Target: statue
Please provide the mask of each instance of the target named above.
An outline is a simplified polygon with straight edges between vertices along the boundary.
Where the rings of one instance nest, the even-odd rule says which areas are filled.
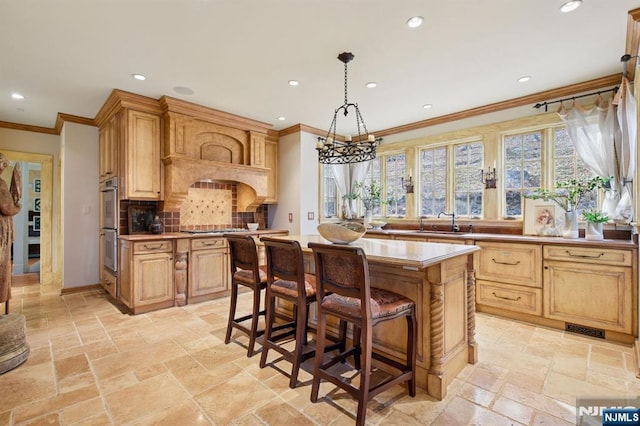
[[[11,297],[11,279],[12,273],[11,248],[14,238],[13,216],[19,212],[21,207],[21,197],[22,179],[19,165],[17,162],[13,170],[10,186],[0,177],[0,303],[5,303],[5,314],[9,314],[9,300]],[[0,175],[8,165],[9,167],[9,161],[4,154],[0,153]]]

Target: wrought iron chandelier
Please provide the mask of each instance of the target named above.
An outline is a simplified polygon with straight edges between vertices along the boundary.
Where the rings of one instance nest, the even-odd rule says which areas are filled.
[[[357,103],[349,103],[347,94],[348,90],[347,84],[348,78],[348,72],[347,65],[355,56],[349,52],[344,52],[338,55],[338,59],[344,63],[344,104],[337,108],[334,112],[333,119],[326,137],[319,137],[316,146],[319,156],[319,162],[325,164],[344,164],[361,162],[375,159],[376,155],[376,147],[382,141],[381,137],[376,137],[368,132]],[[357,129],[357,136],[346,135],[343,141],[336,139],[336,125],[338,112],[342,112],[345,117],[349,114],[349,108],[355,109],[355,113]]]

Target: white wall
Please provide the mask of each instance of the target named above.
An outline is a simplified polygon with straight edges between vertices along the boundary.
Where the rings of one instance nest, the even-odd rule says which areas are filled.
[[[99,187],[99,154],[98,131],[96,127],[72,123],[65,123],[61,135],[62,193],[62,220],[64,256],[63,273],[63,288],[84,286],[99,283]]]
[[[315,150],[316,136],[303,132],[284,136],[279,139],[278,156],[278,180],[278,204],[269,207],[269,221],[272,229],[286,229],[292,235],[317,234],[316,228],[318,219],[318,169],[317,154]],[[313,213],[313,219],[308,219],[308,213]],[[289,223],[289,213],[293,219]]]

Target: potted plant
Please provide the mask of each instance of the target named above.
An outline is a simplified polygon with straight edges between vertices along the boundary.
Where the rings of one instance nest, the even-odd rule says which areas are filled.
[[[593,190],[603,188],[610,183],[610,177],[604,177],[597,176],[592,178],[584,180],[573,179],[566,181],[557,182],[556,186],[557,190],[553,191],[542,188],[538,188],[529,194],[525,195],[526,198],[537,199],[550,200],[555,202],[565,210],[566,214],[564,237],[569,238],[578,238],[578,216],[576,210],[584,196]]]
[[[587,226],[585,232],[585,239],[592,240],[603,240],[603,223],[608,222],[609,218],[605,212],[599,210],[593,209],[589,209],[582,213],[583,218],[587,221]]]

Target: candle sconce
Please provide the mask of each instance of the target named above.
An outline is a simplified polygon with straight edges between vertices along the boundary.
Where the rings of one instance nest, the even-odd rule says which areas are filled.
[[[409,177],[407,181],[405,183],[405,179],[402,177],[401,176],[401,181],[402,185],[407,193],[414,193],[414,186],[413,182],[412,177],[410,174]]]
[[[483,168],[481,171],[482,181],[482,182],[485,186],[486,189],[496,188],[496,170],[494,166],[493,168],[489,168],[487,172],[484,172]]]

